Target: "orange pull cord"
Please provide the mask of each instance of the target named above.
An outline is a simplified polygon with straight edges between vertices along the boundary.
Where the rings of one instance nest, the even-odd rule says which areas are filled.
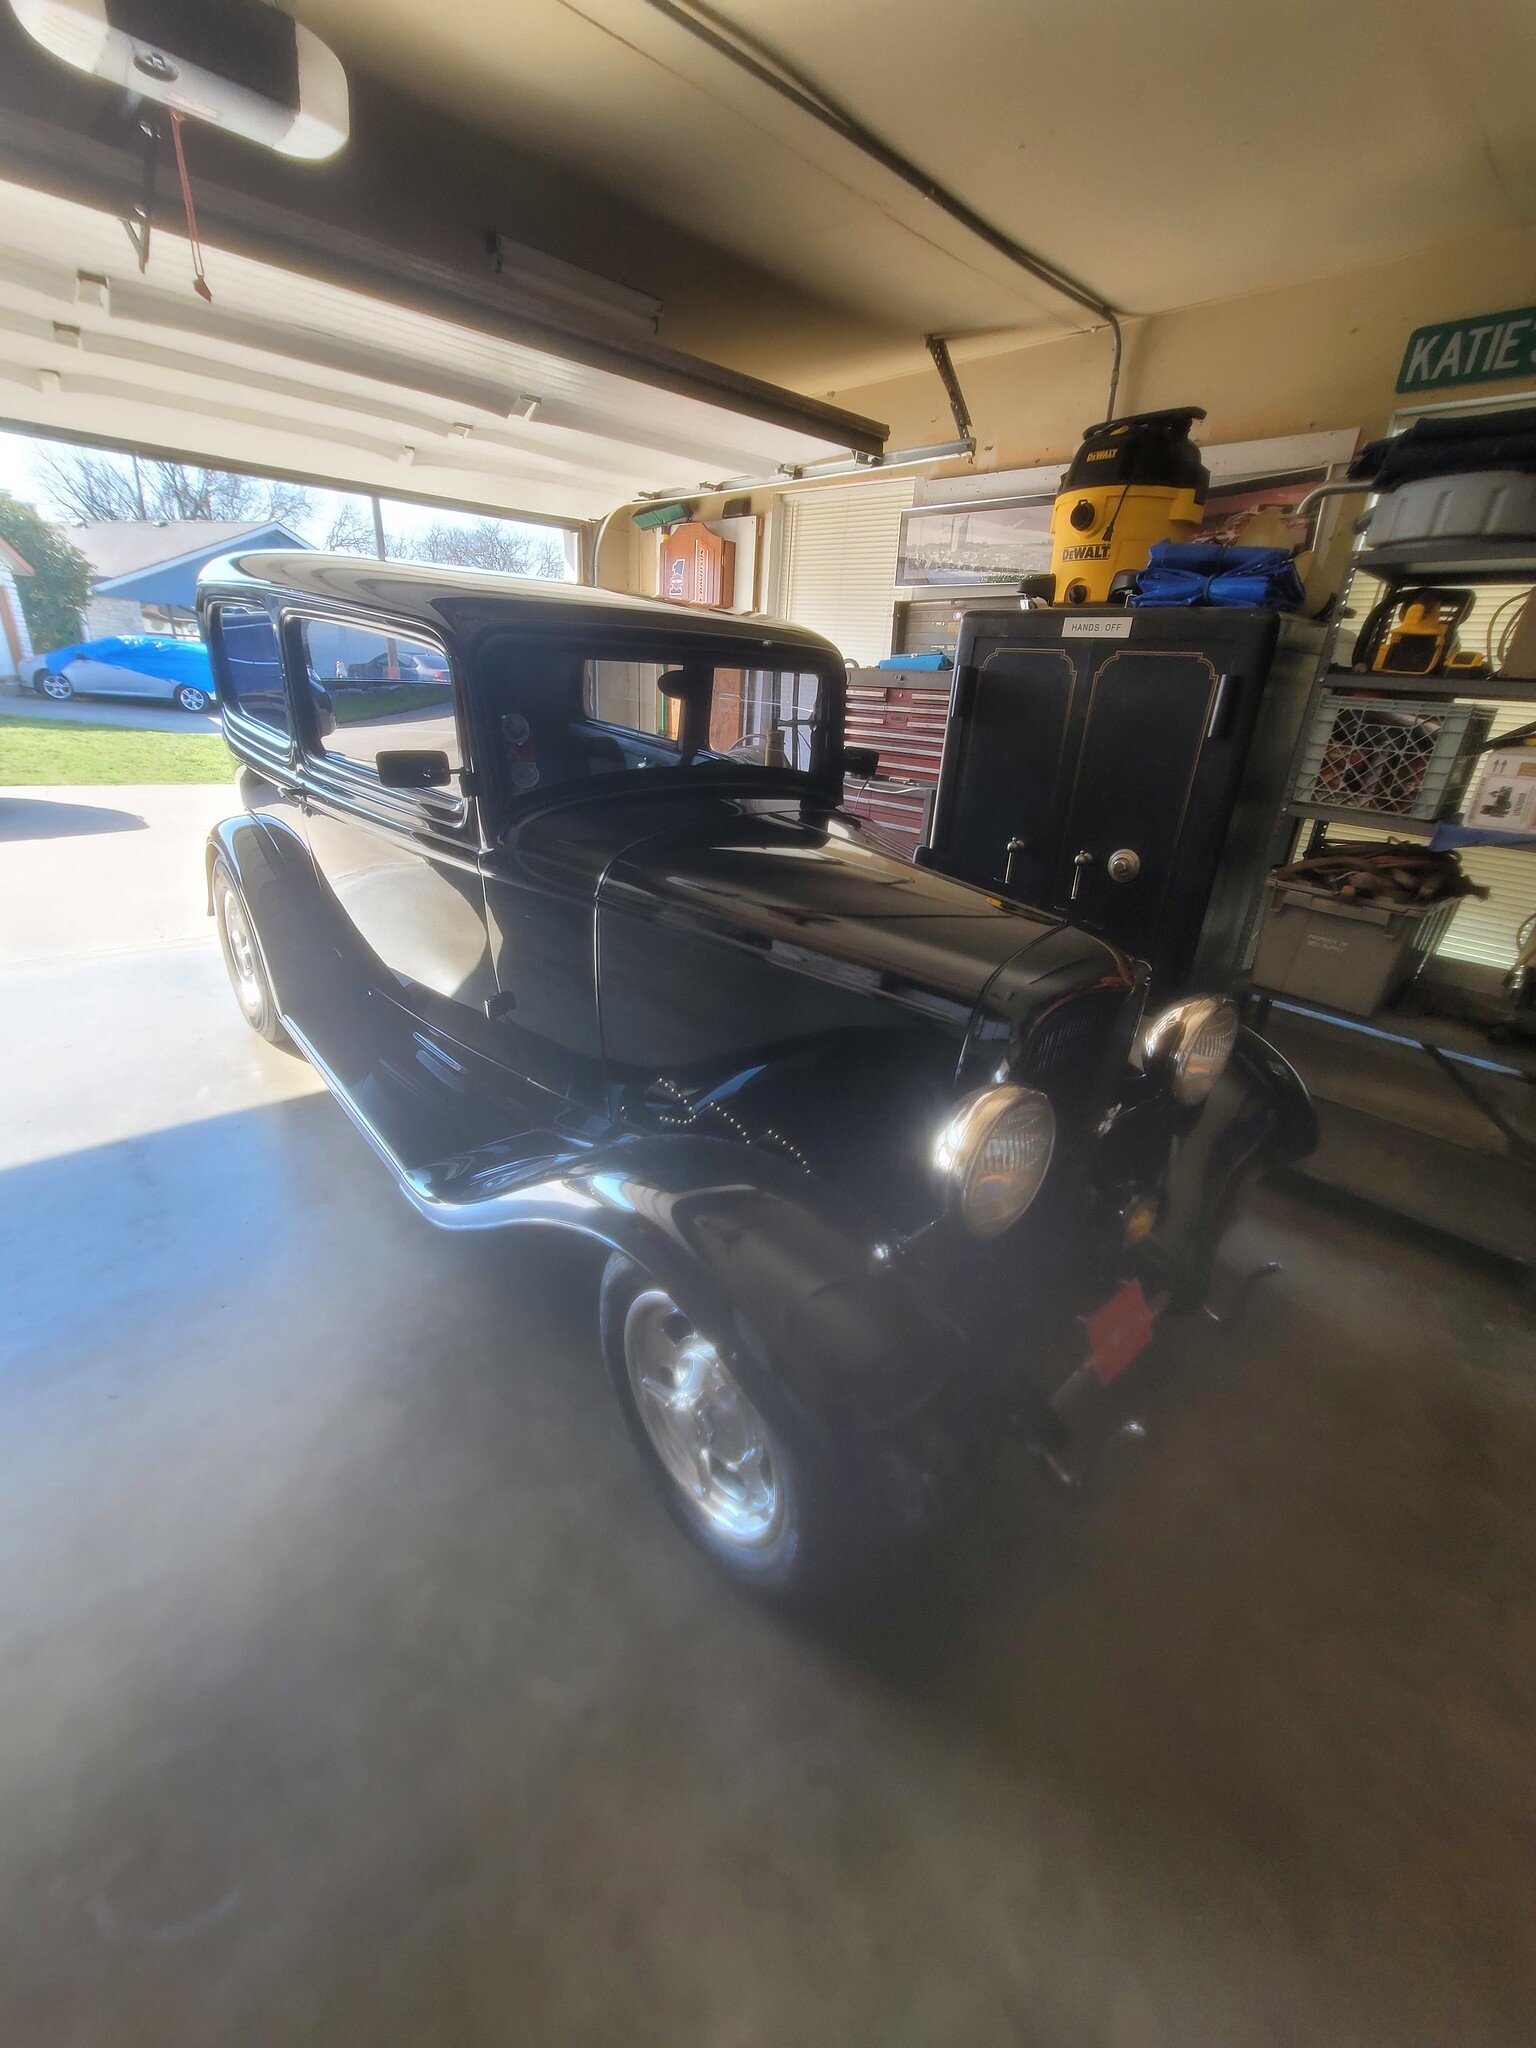
[[[185,158],[182,136],[183,115],[175,109],[168,109],[172,137],[194,271],[194,289],[205,301],[212,302],[212,292],[207,282],[189,175]]]

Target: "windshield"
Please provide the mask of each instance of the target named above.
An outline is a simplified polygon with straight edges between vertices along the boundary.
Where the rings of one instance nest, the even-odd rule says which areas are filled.
[[[827,684],[816,673],[789,666],[737,667],[687,646],[675,660],[632,659],[526,644],[498,648],[501,659],[486,662],[483,673],[495,709],[507,781],[514,796],[594,776],[668,769],[710,774],[755,769],[812,775],[824,767]]]
[[[815,674],[775,669],[722,668],[709,663],[684,666],[589,659],[584,663],[583,709],[591,720],[651,740],[665,740],[681,750],[688,741],[695,763],[717,760],[810,772],[821,685]]]

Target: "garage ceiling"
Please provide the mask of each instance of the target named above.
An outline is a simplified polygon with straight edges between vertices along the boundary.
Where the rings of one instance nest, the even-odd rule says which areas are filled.
[[[1382,262],[1434,241],[1536,220],[1536,127],[1528,113],[1536,60],[1536,13],[1527,0],[1462,0],[1451,15],[1435,0],[1295,0],[1283,8],[1200,0],[1156,7],[1139,0],[950,0],[722,0],[730,13],[988,217],[1131,311],[1154,312]],[[842,386],[900,367],[875,331],[1054,330],[1080,321],[932,207],[639,0],[464,0],[433,10],[414,0],[291,0],[292,9],[357,65],[384,75],[440,107],[536,150],[867,319],[865,342],[767,315],[742,330],[730,359],[804,388]]]

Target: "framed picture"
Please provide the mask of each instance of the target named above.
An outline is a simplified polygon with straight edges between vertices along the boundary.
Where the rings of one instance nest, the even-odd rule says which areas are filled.
[[[896,584],[913,589],[1003,584],[1050,571],[1050,515],[1064,466],[1054,464],[999,473],[923,479],[917,483],[912,510],[903,513]],[[1201,447],[1210,478],[1204,522],[1197,538],[1218,543],[1285,546],[1314,554],[1328,543],[1340,501],[1327,498],[1302,521],[1294,511],[1301,498],[1350,459],[1360,439],[1356,430],[1337,430]]]
[[[1053,498],[1052,494],[992,502],[915,505],[902,516],[896,583],[916,587],[1013,583],[1024,575],[1049,572],[1051,553],[1050,526]]]

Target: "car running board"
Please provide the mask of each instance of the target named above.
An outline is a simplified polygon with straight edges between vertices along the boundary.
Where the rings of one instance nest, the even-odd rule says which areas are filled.
[[[568,1176],[589,1155],[591,1147],[537,1114],[525,1120],[507,1103],[503,1135],[466,1145],[466,1102],[472,1102],[476,1127],[484,1130],[488,1102],[497,1098],[474,1088],[467,1062],[401,1016],[399,1030],[384,1032],[368,1066],[356,1081],[345,1080],[302,1026],[285,1013],[283,1026],[357,1129],[389,1169],[407,1200],[429,1222],[446,1229],[496,1229],[523,1222],[574,1222],[572,1210],[586,1200]]]

